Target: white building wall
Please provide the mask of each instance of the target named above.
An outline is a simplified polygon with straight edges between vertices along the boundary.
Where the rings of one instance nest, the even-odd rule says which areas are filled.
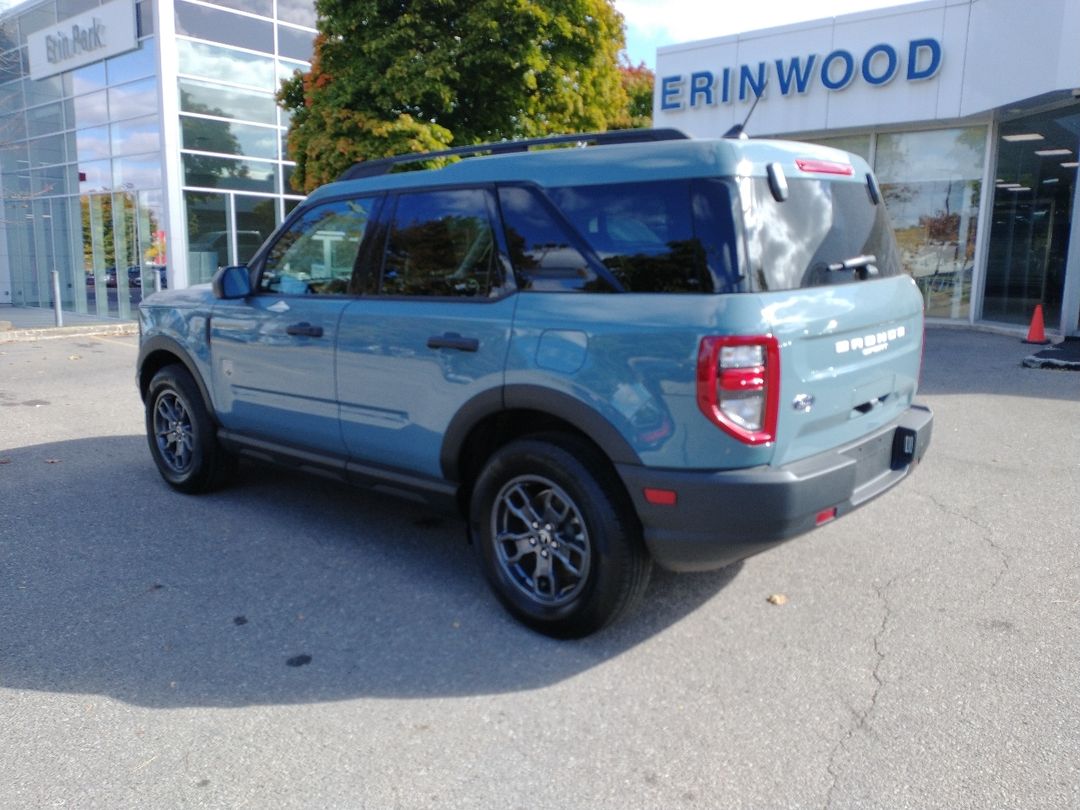
[[[753,88],[738,81],[745,68],[756,80],[765,74],[768,82],[749,129],[763,135],[866,128],[983,117],[998,108],[1055,91],[1080,89],[1080,2],[1076,0],[1038,0],[1037,4],[1012,0],[929,0],[919,3],[658,49],[653,121],[657,127],[677,127],[696,137],[715,137],[744,120],[756,95]],[[795,57],[803,70],[814,59],[802,92],[790,80],[782,91]],[[941,64],[930,78],[908,78],[928,69],[933,45],[917,46],[929,40],[940,45]],[[888,51],[873,51],[880,46],[893,49],[898,62],[890,80],[877,86],[863,78],[864,67],[872,77],[890,76]],[[854,78],[841,89],[828,89],[844,74],[844,52],[855,62]],[[822,67],[831,59],[833,72],[823,73]]]

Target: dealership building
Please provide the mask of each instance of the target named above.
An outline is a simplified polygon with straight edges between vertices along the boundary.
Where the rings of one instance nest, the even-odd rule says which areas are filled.
[[[1077,183],[1080,124],[1080,5],[1076,0],[930,0],[916,3],[658,49],[653,123],[700,137],[717,137],[749,117],[748,133],[825,143],[859,154],[873,166],[886,199],[905,267],[921,288],[929,318],[972,324],[1026,326],[1041,302],[1048,331],[1077,334],[1080,314],[1080,187]]]
[[[980,325],[1026,327],[1036,304],[1042,304],[1048,331],[1077,334],[1080,300],[1080,205],[1077,171],[1080,130],[1080,3],[1076,0],[928,0],[918,3],[661,48],[656,60],[655,125],[715,138],[748,118],[749,133],[826,143],[860,154],[874,167],[890,210],[905,268],[916,279],[931,319]],[[74,312],[129,319],[144,290],[166,283],[175,288],[206,281],[218,266],[244,262],[301,197],[291,190],[284,138],[289,120],[273,99],[281,79],[308,67],[316,28],[313,0],[28,0],[0,13],[0,304],[51,306],[50,272],[59,272],[62,307]]]
[[[0,304],[51,307],[50,271],[58,271],[63,309],[105,317],[131,318],[143,292],[164,283],[177,288],[208,280],[218,265],[245,262],[300,198],[288,185],[293,164],[286,159],[284,141],[288,120],[273,98],[281,79],[308,68],[316,29],[313,0],[106,0],[30,0],[0,14]]]

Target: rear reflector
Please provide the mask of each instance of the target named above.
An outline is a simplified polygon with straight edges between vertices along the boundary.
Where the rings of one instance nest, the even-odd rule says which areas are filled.
[[[836,518],[837,512],[837,507],[832,507],[818,513],[816,517],[816,526],[820,526]]]
[[[849,164],[833,161],[814,159],[796,159],[795,164],[801,171],[809,173],[831,174],[849,176],[853,176],[854,172],[853,166]]]
[[[673,506],[677,504],[677,492],[670,490],[654,488],[644,488],[644,495],[647,502],[651,504],[665,506]]]

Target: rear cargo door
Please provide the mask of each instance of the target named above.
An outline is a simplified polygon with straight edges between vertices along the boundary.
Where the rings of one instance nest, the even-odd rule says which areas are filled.
[[[765,179],[752,182],[752,204],[746,212],[751,280],[766,330],[779,340],[781,371],[774,464],[780,465],[857,440],[893,420],[911,404],[917,390],[923,328],[922,301],[913,281],[901,271],[898,252],[882,199],[865,173],[850,176],[790,178],[788,199],[777,200]]]

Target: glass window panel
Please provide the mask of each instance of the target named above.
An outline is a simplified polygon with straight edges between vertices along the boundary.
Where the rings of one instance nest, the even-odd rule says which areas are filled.
[[[149,39],[141,42],[139,48],[113,57],[107,60],[106,65],[107,78],[110,85],[150,76],[155,76],[157,71],[157,55],[155,40]]]
[[[183,111],[226,118],[244,119],[272,125],[276,123],[276,104],[272,95],[219,86],[192,80],[181,79],[180,83],[181,107]]]
[[[812,142],[853,153],[868,161],[870,160],[870,133],[814,139]]]
[[[280,56],[302,61],[309,61],[312,57],[314,46],[314,32],[291,28],[286,26],[278,26],[278,52]]]
[[[97,62],[79,68],[72,72],[72,92],[76,95],[81,95],[105,88],[107,84],[105,66],[104,62]]]
[[[379,293],[392,296],[487,297],[492,291],[495,272],[494,242],[488,213],[486,192],[479,189],[402,194],[398,199],[385,258],[384,271]]]
[[[159,154],[151,154],[122,158],[113,160],[113,180],[115,188],[135,189],[159,187],[163,185],[161,160]]]
[[[207,119],[181,115],[181,126],[184,149],[214,152],[272,159],[276,158],[279,132],[276,128]]]
[[[20,50],[10,50],[0,53],[0,84],[12,82],[29,74],[27,50],[24,48]]]
[[[108,127],[101,126],[76,131],[76,145],[78,160],[83,161],[107,158],[110,154],[110,140]]]
[[[228,195],[187,191],[184,194],[188,241],[188,284],[196,284],[209,281],[217,268],[230,264],[230,251],[227,225]]]
[[[578,291],[595,287],[597,276],[585,258],[574,245],[574,240],[546,206],[539,194],[531,189],[522,187],[499,188],[499,198],[510,256],[521,289],[539,291]]]
[[[34,106],[63,98],[65,94],[64,82],[61,76],[52,76],[44,79],[26,81],[25,85],[27,106]],[[0,91],[0,109],[4,108],[2,97],[2,91]],[[0,60],[4,59],[0,55]]]
[[[236,46],[267,53],[273,53],[273,23],[214,9],[195,5],[178,0],[175,6],[176,32],[193,37]]]
[[[97,7],[99,4],[98,0],[58,0],[58,19],[64,20],[82,13]]]
[[[4,141],[0,140],[0,171],[6,174],[23,172],[29,169],[29,159],[27,146],[24,144],[16,144],[2,145]]]
[[[155,77],[108,88],[110,118],[115,121],[123,119],[145,115],[147,110],[157,110],[157,83]]]
[[[277,198],[259,197],[244,195],[234,195],[234,207],[236,224],[237,264],[247,264],[260,246],[274,231],[279,222]]]
[[[241,11],[245,11],[267,17],[273,17],[273,10],[271,0],[209,0],[216,5]]]
[[[986,137],[986,127],[974,127],[912,132],[878,134],[875,160],[877,175],[895,231],[904,270],[913,276],[923,293],[928,316],[967,319],[970,311],[971,283]]]
[[[74,115],[74,126],[80,128],[107,123],[109,119],[106,91],[99,91],[87,95],[77,96],[73,99]]]
[[[55,2],[47,2],[33,7],[21,14],[19,20],[20,45],[25,44],[29,34],[34,33],[57,23],[56,6]]]
[[[182,156],[186,185],[193,186],[273,193],[277,193],[277,164],[268,162],[233,159],[200,155],[184,154]]]
[[[153,152],[160,149],[161,134],[158,119],[156,115],[112,124],[110,132],[110,137],[112,148],[112,154],[119,155]]]
[[[83,161],[78,164],[80,187],[81,194],[110,190],[112,186],[112,168],[109,160]]]
[[[315,4],[309,0],[277,0],[277,11],[278,19],[287,22],[312,28],[316,28],[316,15]]]
[[[1077,172],[1075,163],[1080,152],[1080,105],[1073,105],[1001,123],[997,148],[996,180],[987,255],[982,317],[989,320],[1022,325],[1029,325],[1036,305],[1042,303],[1047,326],[1056,326],[1060,322],[1070,239],[1078,237],[1071,229]],[[1007,137],[1020,134],[1042,136],[1041,140],[1008,141]],[[1039,155],[1038,151],[1059,153]]]
[[[37,166],[61,163],[65,162],[67,158],[66,151],[66,139],[64,135],[60,134],[34,139],[28,142],[32,166]]]
[[[30,109],[26,113],[30,136],[44,135],[64,130],[64,119],[62,106],[58,103],[54,103]]]
[[[23,84],[19,82],[0,85],[0,111],[8,112],[15,110],[20,110],[24,107],[23,90]],[[41,99],[44,100],[52,100],[50,99]],[[0,59],[4,58],[0,55]]]
[[[163,272],[166,261],[166,249],[167,239],[164,229],[165,225],[163,195],[160,189],[139,191],[138,195],[140,218],[140,253],[144,270],[143,277],[143,285],[154,285],[153,277],[147,273],[147,269],[159,268],[159,273]]]
[[[25,139],[27,135],[25,114],[20,111],[9,115],[0,115],[0,143],[9,143],[20,140]]]
[[[258,285],[259,291],[286,294],[342,294],[348,292],[360,244],[374,209],[375,199],[367,198],[335,201],[312,207],[290,225],[277,239],[270,249],[260,275]]]
[[[310,64],[306,62],[278,59],[277,79],[278,83],[291,78],[297,70],[302,73],[307,72],[310,68]]]
[[[180,72],[206,78],[217,79],[227,79],[230,83],[246,85],[269,91],[276,90],[276,79],[274,61],[271,57],[260,56],[221,46],[181,39],[178,43]]]
[[[39,169],[34,169],[31,173],[31,192],[36,195],[46,196],[65,195],[72,193],[76,189],[77,181],[73,166],[69,165],[63,165]]]

